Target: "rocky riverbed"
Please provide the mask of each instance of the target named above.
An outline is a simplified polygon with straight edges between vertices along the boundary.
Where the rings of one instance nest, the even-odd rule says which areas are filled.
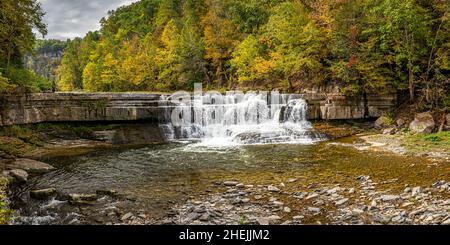
[[[397,192],[378,187],[382,185],[388,185],[397,181],[396,179],[387,180],[383,183],[377,183],[369,176],[359,176],[357,180],[359,184],[353,187],[344,187],[339,184],[332,185],[319,183],[302,188],[299,180],[294,178],[288,180],[284,183],[280,183],[276,185],[254,185],[237,181],[227,181],[217,184],[218,193],[210,194],[203,197],[190,199],[186,204],[174,206],[165,219],[154,222],[164,224],[258,224],[262,225],[271,224],[408,224],[450,224],[450,182],[442,181],[437,181],[430,186],[405,186],[403,192]]]

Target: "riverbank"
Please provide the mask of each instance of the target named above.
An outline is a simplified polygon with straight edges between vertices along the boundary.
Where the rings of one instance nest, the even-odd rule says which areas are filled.
[[[36,203],[31,199],[25,199],[25,205],[43,205],[42,210],[48,209],[53,212],[60,212],[66,208],[68,213],[75,211],[79,217],[73,217],[74,223],[121,224],[320,224],[448,224],[450,181],[448,174],[449,166],[442,154],[419,154],[417,159],[409,158],[407,153],[410,148],[403,146],[401,142],[410,142],[412,146],[443,153],[448,145],[448,135],[444,133],[429,136],[405,135],[383,135],[374,130],[370,121],[358,121],[356,122],[314,122],[314,127],[334,140],[321,143],[313,158],[288,157],[292,163],[308,161],[320,162],[329,154],[335,154],[334,148],[356,148],[355,152],[351,151],[335,158],[344,161],[336,164],[335,169],[319,165],[305,174],[300,171],[278,169],[263,171],[258,169],[256,173],[246,174],[227,173],[234,177],[216,179],[215,181],[203,184],[197,190],[169,189],[186,194],[184,198],[168,201],[156,214],[149,212],[144,208],[131,208],[139,197],[117,192],[111,188],[100,188],[93,193],[75,192],[64,193],[59,185],[43,186],[37,189],[38,193],[44,193],[45,199]],[[3,166],[17,158],[51,159],[58,157],[73,159],[76,155],[91,156],[90,152],[108,152],[117,147],[118,152],[126,151],[130,145],[114,145],[108,135],[125,125],[46,125],[18,127],[8,133],[3,132],[2,137],[17,143],[15,149],[8,151],[16,154],[2,159]],[[367,155],[372,155],[373,159],[382,158],[388,163],[371,167],[364,161],[345,160],[355,154],[362,154],[357,151],[367,151]],[[397,145],[406,149],[401,155],[407,157],[403,161],[387,155],[391,148]],[[164,183],[155,187],[157,192],[164,190]],[[194,184],[203,181],[200,177],[195,177]],[[264,147],[269,151],[273,151],[271,147]],[[37,175],[32,181],[41,179]],[[78,201],[72,200],[75,194]],[[297,151],[288,151],[295,155]],[[397,179],[397,175],[406,177]],[[92,138],[93,134],[100,138]],[[168,161],[164,156],[163,162]],[[26,188],[25,193],[31,192]],[[383,139],[384,145],[379,143]],[[46,199],[51,197],[59,199]]]
[[[423,157],[438,159],[450,160],[450,132],[447,131],[425,135],[423,134],[399,133],[394,135],[382,134],[374,134],[361,136],[360,138],[369,145],[367,146],[370,150],[379,151],[386,151],[404,155]],[[363,150],[366,146],[360,146]]]

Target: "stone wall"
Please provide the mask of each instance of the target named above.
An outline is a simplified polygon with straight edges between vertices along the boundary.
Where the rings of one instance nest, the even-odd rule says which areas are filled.
[[[34,93],[20,96],[3,95],[0,101],[0,126],[46,122],[105,121],[144,121],[157,123],[165,120],[165,109],[157,103],[161,95],[146,93]],[[395,95],[367,95],[367,103],[362,99],[349,98],[340,93],[338,88],[308,90],[302,95],[309,103],[309,118],[330,120],[341,119],[358,119],[367,117],[375,118],[392,109],[395,105]]]
[[[162,114],[158,104],[159,95],[155,94],[141,93],[34,93],[21,96],[3,96],[2,103],[0,107],[0,126],[7,125],[36,123],[43,122],[107,121],[132,121],[143,120],[153,122],[158,122]]]

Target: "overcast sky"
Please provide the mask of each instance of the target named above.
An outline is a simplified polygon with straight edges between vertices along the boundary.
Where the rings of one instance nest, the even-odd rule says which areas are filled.
[[[101,18],[107,15],[108,10],[113,10],[120,6],[129,4],[139,0],[38,0],[42,5],[43,8],[46,13],[44,19],[47,24],[48,34],[45,38],[48,39],[58,39],[65,40],[69,38],[82,37],[89,31],[98,30],[100,26],[99,22]],[[37,37],[42,38],[42,35]]]

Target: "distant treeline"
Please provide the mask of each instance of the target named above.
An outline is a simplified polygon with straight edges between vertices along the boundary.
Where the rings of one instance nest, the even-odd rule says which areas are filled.
[[[337,84],[349,95],[358,95],[374,92],[380,93],[396,91],[413,101],[429,107],[450,108],[450,1],[446,0],[142,0],[136,3],[109,12],[108,16],[101,20],[101,30],[87,34],[84,38],[75,39],[68,42],[58,72],[58,88],[65,91],[79,90],[90,91],[171,91],[183,89],[192,89],[194,83],[201,82],[209,89],[278,89],[292,92],[316,85]],[[7,78],[11,65],[5,57],[18,57],[24,52],[17,52],[12,56],[5,52],[1,52],[0,66]],[[15,0],[2,0],[0,7],[9,2]],[[25,2],[34,2],[34,0],[21,0]],[[36,14],[38,20],[42,15]]]
[[[137,3],[110,12],[108,17],[101,20],[101,31],[88,33],[85,38],[72,40],[68,45],[59,72],[59,83],[62,90],[110,91],[191,89],[194,82],[202,82],[210,89],[226,89],[237,88],[252,89],[259,88],[295,91],[303,87],[328,83],[339,83],[346,93],[383,92],[395,89],[409,94],[411,100],[422,100],[435,105],[449,104],[450,47],[450,1],[442,0],[223,0],[143,0]]]

